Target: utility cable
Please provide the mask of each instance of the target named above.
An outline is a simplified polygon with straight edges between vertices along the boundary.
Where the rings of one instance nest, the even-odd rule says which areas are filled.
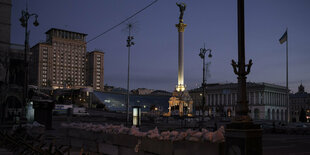
[[[142,9],[130,16],[126,18],[126,19],[119,23],[113,26],[100,34],[86,42],[87,43],[88,43],[98,38],[104,34],[112,30],[125,22],[132,18],[146,9],[151,6],[159,0],[154,0],[154,1]]]

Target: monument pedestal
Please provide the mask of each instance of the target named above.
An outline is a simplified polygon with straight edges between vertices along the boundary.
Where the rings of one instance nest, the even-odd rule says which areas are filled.
[[[183,115],[191,116],[193,113],[193,101],[190,96],[188,92],[189,91],[177,91],[175,90],[172,95],[172,96],[169,100],[169,116],[174,115],[185,116]]]
[[[225,151],[227,155],[262,155],[262,130],[260,127],[260,125],[254,124],[250,121],[251,122],[243,122],[239,121],[241,122],[232,122],[231,124],[227,124],[225,131],[226,145],[226,151]]]

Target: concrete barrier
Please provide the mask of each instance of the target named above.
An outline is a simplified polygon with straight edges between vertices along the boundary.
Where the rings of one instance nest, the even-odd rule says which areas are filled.
[[[72,148],[83,148],[84,152],[92,153],[96,154],[123,155],[137,155],[135,154],[144,155],[152,155],[156,154],[173,155],[182,155],[193,154],[198,155],[202,154],[223,155],[224,153],[224,143],[218,143],[204,142],[200,141],[196,142],[184,140],[180,141],[173,141],[154,139],[149,138],[145,137],[139,137],[131,135],[121,134],[108,134],[101,132],[88,131],[83,129],[69,128],[67,133],[67,137]]]

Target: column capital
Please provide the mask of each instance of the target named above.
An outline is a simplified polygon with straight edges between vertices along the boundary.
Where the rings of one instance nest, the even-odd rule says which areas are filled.
[[[184,30],[187,25],[188,24],[180,23],[178,24],[176,24],[177,29],[178,27],[178,32],[184,32]]]

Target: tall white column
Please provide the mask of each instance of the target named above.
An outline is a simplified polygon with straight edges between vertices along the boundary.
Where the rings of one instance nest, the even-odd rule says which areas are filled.
[[[183,23],[178,23],[180,24],[176,24],[176,26],[178,29],[179,35],[178,33],[179,38],[178,49],[178,84],[176,88],[177,91],[183,91],[185,90],[184,79],[184,30],[187,25]]]
[[[233,93],[231,93],[230,96],[230,103],[233,107],[234,104],[233,103],[232,97],[233,99]]]
[[[256,96],[257,92],[255,90],[253,93],[254,96],[253,97],[254,102],[253,103],[254,105],[257,104],[256,100]]]

